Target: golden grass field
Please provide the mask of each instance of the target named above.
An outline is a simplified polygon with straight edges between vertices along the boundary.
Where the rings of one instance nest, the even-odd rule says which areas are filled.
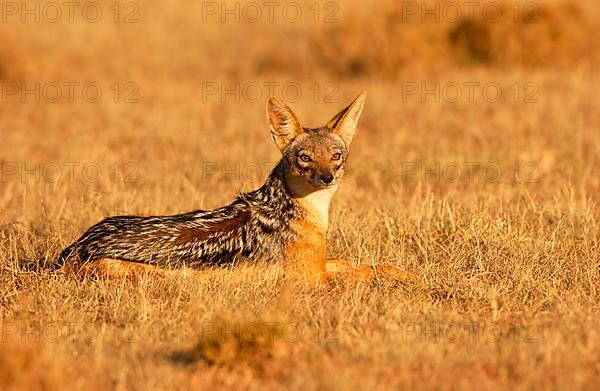
[[[0,364],[0,389],[196,389],[206,387],[321,389],[409,388],[463,389],[594,389],[600,376],[600,193],[599,4],[595,1],[540,1],[536,7],[521,1],[517,18],[511,2],[502,3],[503,16],[496,24],[480,16],[488,1],[479,2],[473,18],[425,20],[401,2],[320,2],[298,1],[304,15],[296,24],[277,11],[271,24],[265,11],[259,21],[243,1],[237,14],[221,20],[220,3],[175,1],[119,3],[117,15],[112,2],[98,1],[103,16],[96,24],[84,19],[80,10],[90,2],[78,3],[72,24],[64,8],[62,18],[53,24],[54,10],[46,8],[39,23],[31,15],[23,23],[20,9],[3,8],[0,36]],[[269,89],[290,102],[305,127],[321,125],[364,89],[369,94],[343,182],[332,204],[329,255],[355,259],[356,265],[388,262],[421,275],[420,283],[397,284],[384,279],[365,284],[340,283],[325,289],[289,285],[279,265],[249,265],[197,273],[182,270],[157,279],[149,276],[113,281],[86,279],[41,268],[100,218],[118,214],[170,214],[225,205],[239,192],[257,188],[280,155],[270,140],[264,109]],[[95,89],[103,90],[94,104]]]

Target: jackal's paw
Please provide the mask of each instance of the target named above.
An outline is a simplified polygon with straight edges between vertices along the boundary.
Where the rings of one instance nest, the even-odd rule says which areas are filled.
[[[325,270],[329,273],[340,273],[347,272],[353,270],[351,266],[351,262],[348,260],[340,258],[333,259],[327,259],[325,265]]]
[[[373,273],[373,277],[378,278],[399,281],[403,281],[416,282],[420,280],[419,276],[415,273],[409,272],[395,266],[387,264],[383,264],[381,265],[377,265],[373,267],[370,267]]]

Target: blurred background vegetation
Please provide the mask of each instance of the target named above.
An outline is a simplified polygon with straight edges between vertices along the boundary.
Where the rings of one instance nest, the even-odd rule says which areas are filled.
[[[67,20],[66,8],[62,6],[63,16],[57,23],[51,23],[52,9],[44,7],[45,2],[17,3],[17,11],[5,7],[0,28],[0,76],[4,80],[38,79],[42,77],[121,77],[144,76],[155,79],[208,80],[227,78],[275,77],[283,75],[297,79],[323,77],[336,79],[374,77],[392,80],[415,71],[442,72],[450,67],[488,67],[563,68],[584,64],[597,65],[600,43],[596,29],[599,19],[597,2],[590,0],[551,0],[519,3],[490,1],[466,2],[377,0],[373,2],[350,0],[335,2],[298,1],[301,17],[295,19],[293,10],[280,4],[273,8],[272,17],[262,2],[191,2],[176,0],[159,4],[143,1],[118,3],[120,10],[117,14],[111,1],[99,1],[103,14],[97,22],[91,24],[83,17],[86,1],[74,9],[73,24]],[[35,16],[22,14],[25,9],[33,9],[37,3],[42,15],[39,23],[33,23]],[[260,16],[252,4],[260,5]],[[237,8],[237,13],[226,13]]]

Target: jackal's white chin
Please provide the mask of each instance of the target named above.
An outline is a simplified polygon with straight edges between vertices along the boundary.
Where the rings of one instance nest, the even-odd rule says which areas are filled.
[[[315,182],[309,179],[307,179],[306,182],[310,184],[313,187],[317,189],[325,189],[333,187],[337,185],[339,181],[335,180],[331,182],[332,183],[327,184],[320,182]]]

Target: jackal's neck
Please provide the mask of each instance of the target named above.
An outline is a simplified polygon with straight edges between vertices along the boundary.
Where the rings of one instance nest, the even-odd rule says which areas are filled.
[[[294,201],[305,213],[306,218],[313,224],[319,228],[327,232],[329,220],[329,209],[332,197],[338,189],[338,184],[324,188],[315,188],[312,184],[307,183],[305,179],[284,173],[285,183],[290,195]]]
[[[301,195],[295,196],[294,199],[307,213],[307,218],[314,224],[325,231],[328,229],[329,217],[329,208],[331,200],[337,188],[337,185],[325,189],[321,189]],[[291,182],[290,189],[295,193],[296,184]],[[298,194],[303,194],[301,189]]]
[[[287,175],[281,161],[274,169],[262,187],[255,191],[242,196],[252,204],[261,204],[263,211],[265,206],[281,219],[288,223],[290,219],[303,218],[320,229],[327,231],[329,219],[329,205],[334,194],[337,189],[337,185],[320,189],[316,189],[305,181],[292,175]]]
[[[258,206],[262,211],[284,219],[295,217],[298,215],[296,206],[288,189],[285,182],[285,176],[280,162],[274,169],[261,187],[254,191],[240,196],[251,204]]]

